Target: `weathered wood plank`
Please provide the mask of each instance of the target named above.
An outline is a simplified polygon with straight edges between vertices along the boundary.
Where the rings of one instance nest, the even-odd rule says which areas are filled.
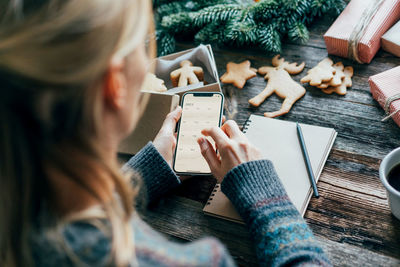
[[[390,257],[382,255],[378,253],[370,252],[364,249],[358,248],[358,247],[346,244],[334,242],[324,238],[319,238],[321,243],[329,257],[332,263],[336,266],[346,267],[347,266],[352,267],[356,266],[375,267],[380,266],[391,267],[400,266],[400,260]]]
[[[344,171],[349,172],[353,172],[370,175],[371,176],[378,176],[378,171],[380,160],[373,157],[369,157],[360,155],[359,154],[351,153],[344,151],[333,149],[326,163],[326,167],[335,167]]]
[[[400,222],[394,218],[391,214],[388,206],[384,189],[377,185],[377,189],[373,190],[372,186],[365,188],[354,189],[354,184],[357,184],[352,179],[367,179],[368,177],[361,175],[352,174],[344,179],[333,179],[334,175],[325,172],[318,185],[319,191],[322,197],[318,199],[313,199],[310,203],[309,208],[305,216],[306,220],[310,225],[314,232],[334,241],[351,244],[366,249],[395,257],[399,257],[400,237]],[[346,176],[342,172],[341,176]]]
[[[198,239],[205,236],[214,236],[220,239],[226,245],[236,261],[244,266],[257,266],[257,263],[254,248],[250,236],[245,226],[219,219],[207,216],[202,213],[202,205],[195,201],[180,197],[173,196],[169,196],[159,203],[151,210],[145,211],[143,215],[144,219],[157,230],[165,234],[172,240],[180,242],[191,241]],[[375,252],[371,252],[366,249],[346,243],[338,242],[327,239],[324,235],[315,234],[325,249],[332,262],[336,266],[398,266],[400,261],[393,257],[383,255]]]

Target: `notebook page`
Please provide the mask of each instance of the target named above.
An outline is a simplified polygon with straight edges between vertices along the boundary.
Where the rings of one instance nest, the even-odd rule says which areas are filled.
[[[251,121],[246,132],[246,135],[250,141],[259,148],[264,158],[271,160],[273,163],[277,173],[290,198],[300,213],[303,213],[305,207],[308,202],[311,185],[302,153],[296,130],[296,124],[292,122],[268,118],[255,115],[251,115],[249,119]],[[328,153],[333,141],[332,139],[335,134],[335,129],[309,125],[300,124],[302,129],[306,145],[315,177],[318,179]]]

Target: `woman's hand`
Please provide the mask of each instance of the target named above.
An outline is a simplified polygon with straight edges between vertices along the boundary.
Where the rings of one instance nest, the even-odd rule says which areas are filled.
[[[159,132],[155,138],[153,144],[166,161],[172,168],[172,161],[175,148],[176,144],[176,136],[175,131],[176,125],[179,120],[181,116],[182,110],[179,105],[176,109],[168,114]]]
[[[213,146],[206,138],[202,137],[198,138],[198,142],[203,156],[206,160],[210,168],[213,175],[217,178],[218,182],[222,182],[223,179],[227,172],[238,165],[249,161],[261,159],[261,152],[251,144],[235,122],[233,120],[229,120],[220,127],[222,128],[216,127],[208,128],[203,130],[202,134],[206,136],[210,136],[214,141],[219,152],[218,156]]]

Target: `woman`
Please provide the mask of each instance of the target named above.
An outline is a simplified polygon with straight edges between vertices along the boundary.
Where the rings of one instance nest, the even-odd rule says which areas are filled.
[[[210,237],[186,244],[176,244],[167,240],[144,223],[134,209],[137,195],[145,195],[150,202],[181,182],[170,168],[175,144],[174,130],[181,113],[180,108],[169,114],[154,142],[147,145],[123,167],[124,174],[119,170],[116,155],[119,142],[131,132],[137,122],[143,102],[138,95],[148,63],[145,48],[145,36],[149,26],[150,2],[143,0],[3,0],[0,4],[0,114],[1,121],[0,142],[1,163],[0,168],[0,266],[61,266],[78,265],[101,266],[111,265],[168,266],[235,266],[232,258],[220,242]],[[210,144],[204,137],[198,140],[202,153],[216,178],[222,182],[222,190],[230,199],[246,222],[255,242],[260,265],[326,265],[330,264],[311,232],[287,196],[270,161],[260,159],[260,154],[247,140],[234,122],[228,121],[220,128],[204,129],[202,133],[214,139],[220,150],[218,157]]]

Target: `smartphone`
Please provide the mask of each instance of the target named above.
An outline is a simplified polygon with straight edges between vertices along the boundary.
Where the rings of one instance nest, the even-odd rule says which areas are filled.
[[[221,126],[223,109],[223,94],[218,92],[188,92],[183,95],[181,100],[182,114],[178,126],[177,139],[177,143],[174,157],[173,166],[174,171],[179,174],[199,175],[204,174],[211,174],[210,168],[201,153],[199,145],[197,142],[198,137],[202,136],[201,132],[203,129],[215,126]],[[211,138],[208,138],[212,144],[214,144]]]

